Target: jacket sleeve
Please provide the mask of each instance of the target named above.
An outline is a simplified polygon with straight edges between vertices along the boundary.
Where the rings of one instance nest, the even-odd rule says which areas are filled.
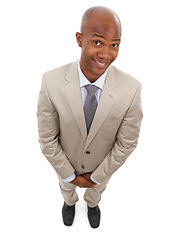
[[[42,152],[58,174],[59,174],[62,179],[64,179],[72,175],[75,171],[68,159],[68,157],[63,150],[58,140],[58,137],[60,133],[60,125],[58,113],[54,107],[50,99],[48,92],[45,76],[45,73],[42,78],[42,84],[41,89],[39,94],[38,103],[37,113],[38,123],[39,137],[39,141]]]
[[[116,135],[116,140],[112,149],[103,161],[95,170],[92,174],[92,178],[96,181],[101,183],[103,182],[115,172],[118,168],[122,166],[122,165],[128,157],[133,151],[136,148],[138,140],[140,129],[141,121],[143,117],[142,111],[141,100],[141,85],[139,82],[139,87],[138,87],[132,102],[125,115]]]

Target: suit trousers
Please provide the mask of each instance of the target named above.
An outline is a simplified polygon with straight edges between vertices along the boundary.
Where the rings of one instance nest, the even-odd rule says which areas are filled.
[[[101,199],[101,196],[103,192],[106,188],[106,186],[110,178],[107,179],[107,180],[100,184],[97,184],[96,188],[86,188],[85,194],[84,195],[84,199],[88,206],[91,207],[96,207]],[[59,179],[59,184],[64,200],[65,201],[67,205],[72,206],[79,200],[78,197],[76,190],[76,186],[70,183],[66,183],[62,180],[58,174],[57,175]]]

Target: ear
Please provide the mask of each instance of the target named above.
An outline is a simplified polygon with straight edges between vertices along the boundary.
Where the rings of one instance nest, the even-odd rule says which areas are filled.
[[[76,34],[76,39],[79,47],[82,47],[82,34],[78,32]]]

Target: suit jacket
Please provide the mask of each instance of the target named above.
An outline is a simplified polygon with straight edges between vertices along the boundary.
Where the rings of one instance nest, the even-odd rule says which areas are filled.
[[[109,67],[105,83],[88,136],[86,126],[81,96],[78,73],[78,62],[74,62],[47,72],[43,74],[41,90],[39,95],[37,117],[38,115],[39,139],[41,149],[43,153],[63,180],[71,175],[75,172],[78,175],[88,172],[92,172],[92,178],[98,182],[103,182],[115,172],[125,161],[132,151],[136,148],[139,134],[142,117],[141,100],[141,85],[136,79],[112,66]]]

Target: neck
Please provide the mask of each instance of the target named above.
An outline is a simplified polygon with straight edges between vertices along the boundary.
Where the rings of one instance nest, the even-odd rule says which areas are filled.
[[[88,80],[89,81],[92,83],[93,83],[102,75],[104,74],[98,75],[97,75],[91,72],[86,66],[86,64],[85,66],[81,60],[80,63],[80,67],[82,72]]]
[[[87,78],[89,82],[93,83],[101,76],[93,76],[93,74],[89,74],[91,73],[87,74],[85,73],[81,67],[80,65],[80,67],[82,72],[86,78]]]

